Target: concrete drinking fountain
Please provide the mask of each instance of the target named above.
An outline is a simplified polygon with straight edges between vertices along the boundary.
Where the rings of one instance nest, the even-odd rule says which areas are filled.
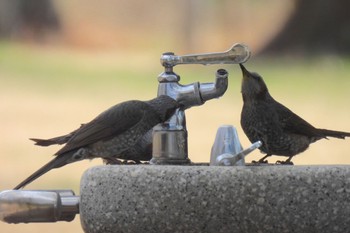
[[[214,142],[208,164],[195,164],[190,161],[187,151],[187,135],[185,110],[191,107],[201,105],[211,99],[220,97],[225,93],[228,83],[228,72],[223,69],[218,69],[214,83],[194,83],[186,85],[179,84],[180,78],[173,70],[174,66],[181,64],[235,64],[247,61],[250,55],[249,49],[241,44],[236,44],[227,52],[178,56],[172,53],[166,53],[161,56],[161,63],[165,70],[159,75],[158,95],[168,95],[182,103],[185,108],[176,112],[169,121],[155,127],[152,132],[145,136],[145,140],[152,145],[153,157],[149,165],[115,165],[97,166],[87,170],[81,180],[80,197],[69,190],[8,190],[0,193],[0,220],[10,223],[71,221],[79,212],[82,226],[86,233],[125,232],[344,232],[350,232],[350,166],[313,166],[267,165],[253,166],[245,163],[244,156],[262,144],[258,141],[243,151],[235,127],[226,124],[219,128]],[[144,153],[151,153],[148,149]]]

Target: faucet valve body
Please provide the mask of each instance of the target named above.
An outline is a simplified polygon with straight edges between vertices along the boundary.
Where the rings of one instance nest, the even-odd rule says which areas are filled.
[[[188,148],[187,141],[187,129],[165,129],[160,124],[153,129],[153,157],[151,161],[152,164],[171,164],[182,165],[192,163],[188,157],[188,153],[187,148]]]
[[[186,85],[179,84],[180,77],[172,71],[172,67],[166,67],[166,71],[158,77],[159,84],[158,91],[158,95],[167,95],[175,99],[182,107],[175,112],[175,113],[168,121],[153,128],[153,157],[150,162],[152,164],[187,164],[191,163],[188,157],[187,132],[185,114],[185,109],[204,104],[208,100],[220,97],[224,94],[228,86],[228,75],[227,71],[223,69],[219,69],[216,74],[215,82],[211,83],[201,83],[197,82]]]

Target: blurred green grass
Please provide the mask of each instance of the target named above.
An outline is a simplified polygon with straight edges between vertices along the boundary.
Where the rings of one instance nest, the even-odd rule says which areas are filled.
[[[130,86],[136,82],[141,86],[150,87],[150,82],[146,79],[149,74],[147,70],[140,73],[138,70],[125,67],[117,62],[113,65],[109,65],[109,61],[105,64],[100,64],[101,59],[118,59],[118,56],[100,56],[97,52],[96,57],[87,55],[81,51],[76,51],[53,49],[38,48],[29,46],[18,45],[4,42],[0,44],[0,67],[3,74],[2,81],[13,85],[20,83],[34,88],[53,89],[60,88],[63,84],[70,83],[64,87],[68,91],[74,91],[77,86],[88,90],[102,87],[106,88],[110,87],[114,84]]]
[[[34,146],[27,138],[36,137],[43,138],[57,136],[71,131],[83,123],[88,121],[107,108],[119,102],[131,99],[152,99],[157,93],[157,77],[163,70],[159,62],[160,54],[138,51],[83,51],[66,48],[38,46],[0,42],[0,101],[1,105],[0,120],[0,163],[2,167],[0,171],[0,190],[11,188],[50,159],[50,155],[54,154],[59,147],[40,148]],[[286,57],[282,58],[253,57],[245,64],[248,70],[256,71],[263,76],[274,98],[284,104],[317,127],[339,130],[350,131],[349,119],[350,115],[349,99],[350,87],[350,59],[331,56],[307,58]],[[210,150],[218,127],[223,124],[233,124],[238,130],[243,148],[250,144],[239,125],[242,102],[240,92],[241,72],[237,65],[216,65],[210,66],[186,65],[173,68],[181,77],[181,84],[187,84],[198,81],[203,82],[213,82],[216,69],[223,67],[229,71],[229,89],[221,99],[209,101],[202,106],[190,109],[186,112],[189,135],[189,156],[193,162],[209,162]],[[307,151],[297,156],[294,160],[295,164],[350,164],[350,140],[331,139],[318,142]],[[72,189],[79,193],[79,180],[85,169],[102,162],[98,160],[92,162],[86,161],[70,165],[50,172],[27,187],[33,189],[46,189],[63,188]],[[31,232],[26,224],[15,227],[6,225],[6,232]],[[257,151],[248,156],[247,161],[260,158],[261,154]],[[79,229],[79,220],[75,220],[73,229]],[[61,224],[63,228],[70,227]]]
[[[156,76],[163,70],[158,61],[160,54],[152,54],[152,59],[144,59],[147,54],[135,61],[136,51],[127,52],[123,51],[120,55],[118,51],[110,52],[87,52],[76,50],[49,48],[36,47],[6,42],[0,42],[0,66],[2,74],[8,74],[1,77],[2,82],[16,84],[20,82],[35,88],[36,87],[54,89],[68,83],[64,88],[69,91],[73,91],[76,86],[84,88],[113,88],[113,85],[122,85],[128,88],[137,88],[141,91],[154,87]],[[246,65],[250,70],[256,71],[263,76],[271,89],[282,87],[286,90],[293,89],[303,94],[310,93],[310,86],[322,89],[327,87],[330,94],[340,94],[343,90],[347,91],[350,83],[349,75],[350,67],[350,59],[333,56],[324,56],[322,57],[310,57],[302,59],[298,57],[269,58],[263,57],[254,57],[249,60]],[[214,72],[219,66],[208,66],[204,68],[198,65],[187,65],[174,68],[180,74],[183,82],[192,82],[198,79],[205,81],[211,81]],[[223,66],[230,71],[237,72],[238,66]],[[241,78],[230,80],[234,85],[239,84]]]

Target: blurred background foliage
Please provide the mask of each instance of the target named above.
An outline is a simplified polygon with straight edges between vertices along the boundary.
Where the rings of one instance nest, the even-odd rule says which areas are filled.
[[[90,0],[0,0],[0,127],[1,131],[0,140],[0,190],[12,188],[20,181],[49,160],[59,147],[40,148],[33,145],[27,138],[33,137],[46,138],[70,132],[114,104],[131,99],[150,99],[156,95],[158,74],[163,70],[159,63],[159,57],[163,52],[172,51],[179,55],[183,54],[224,51],[234,43],[241,42],[248,45],[252,52],[252,58],[245,64],[248,69],[260,73],[264,78],[273,96],[308,121],[318,127],[350,131],[349,119],[350,65],[349,57],[350,47],[350,16],[347,12],[350,2],[343,0],[336,1],[328,0],[311,1],[291,0],[282,1],[274,0],[259,1],[255,0],[187,0],[169,1],[151,0],[147,1],[119,0],[94,1]],[[221,99],[208,101],[205,105],[190,109],[186,112],[189,135],[189,157],[196,162],[209,162],[210,150],[218,127],[223,124],[231,124],[237,127],[244,148],[250,144],[240,127],[240,114],[242,103],[240,92],[241,73],[237,65],[207,66],[188,65],[175,67],[175,72],[181,75],[181,84],[213,81],[215,72],[219,67],[229,70],[229,89]],[[332,139],[318,142],[307,151],[294,159],[295,164],[350,164],[350,141]],[[30,185],[29,189],[72,189],[79,193],[79,180],[84,170],[94,165],[100,165],[101,160],[79,162],[50,172]],[[38,232],[36,230],[82,232],[78,218],[72,223],[8,225],[0,222],[0,232]],[[261,154],[257,151],[247,157],[247,161],[260,158]]]

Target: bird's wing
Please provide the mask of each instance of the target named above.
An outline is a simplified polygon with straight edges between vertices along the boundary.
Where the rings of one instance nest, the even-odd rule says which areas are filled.
[[[148,106],[144,103],[140,101],[129,101],[114,106],[102,113],[89,123],[82,125],[82,127],[77,130],[64,147],[59,150],[55,155],[59,155],[67,152],[96,142],[102,140],[106,140],[114,136],[122,133],[136,125],[141,121],[145,114]]]
[[[326,136],[322,135],[321,135],[317,129],[309,123],[294,113],[289,109],[283,105],[277,102],[275,103],[279,105],[279,106],[275,108],[277,112],[278,118],[279,116],[279,121],[284,131],[291,133],[308,136],[309,137],[318,137],[322,138]]]

